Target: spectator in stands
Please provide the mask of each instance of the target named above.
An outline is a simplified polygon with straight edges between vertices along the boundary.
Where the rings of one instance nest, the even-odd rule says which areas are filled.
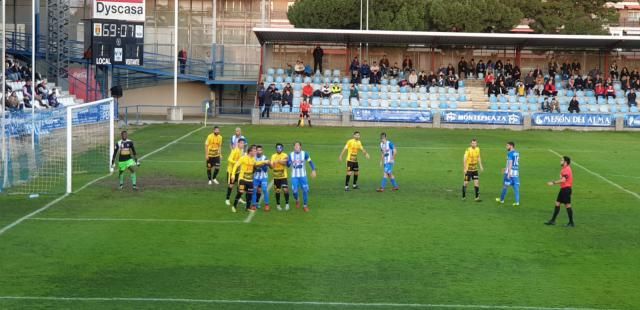
[[[458,63],[458,73],[460,78],[462,79],[466,79],[468,75],[468,64],[463,56]]]
[[[47,87],[47,83],[46,80],[42,80],[36,87],[36,94],[40,99],[41,100],[46,102],[48,99],[49,91]]]
[[[311,66],[309,65],[311,64],[305,64],[304,75],[308,77],[312,76],[314,72]]]
[[[31,108],[33,107],[31,103],[33,99],[32,85],[31,80],[26,80],[24,85],[22,89],[23,95],[23,104],[25,108]]]
[[[342,94],[342,88],[339,83],[334,83],[332,87],[331,88],[331,100],[336,100],[339,102],[344,98]]]
[[[372,65],[370,69],[371,71],[371,84],[372,84],[376,85],[380,83],[382,75],[380,71],[380,68],[375,60],[374,60]]]
[[[457,91],[458,87],[458,76],[454,74],[451,74],[447,76],[447,86],[455,88]]]
[[[530,70],[529,72],[525,78],[523,83],[525,87],[526,92],[527,91],[535,86],[535,81],[532,70],[531,72]]]
[[[535,94],[538,96],[542,95],[542,94],[544,91],[545,86],[544,82],[544,79],[541,74],[536,79],[536,84],[533,89],[534,89]]]
[[[469,63],[468,69],[469,77],[473,77],[476,76],[476,63],[473,57]]]
[[[438,76],[432,71],[430,71],[429,75],[427,77],[427,86],[429,86],[429,87],[436,84]]]
[[[405,55],[402,64],[402,69],[407,75],[413,68],[413,63],[411,59],[408,55]]]
[[[314,65],[313,72],[323,72],[322,65],[324,53],[324,52],[320,45],[317,45],[314,50],[313,53]]]
[[[480,78],[480,74],[482,74],[484,76],[486,72],[486,65],[484,64],[482,60],[479,60],[476,66],[476,73],[479,78]]]
[[[397,78],[399,75],[400,67],[399,69],[398,64],[396,61],[392,67],[390,67],[389,75],[393,78]]]
[[[283,89],[283,94],[284,92],[284,91],[289,90],[291,92],[293,92],[293,89],[290,83],[286,83],[286,84]]]
[[[543,95],[548,96],[554,96],[554,98],[557,94],[557,91],[553,81],[553,79],[549,79],[544,87]]]
[[[506,63],[504,66],[504,75],[509,75],[513,76],[514,74],[514,65],[512,64],[510,59],[507,59]]]
[[[612,83],[607,83],[607,85],[605,88],[605,95],[607,99],[610,98],[616,98],[616,95],[614,87]]]
[[[259,85],[257,93],[258,102],[258,106],[262,112],[264,105],[266,90],[263,82],[262,81]]]
[[[552,97],[551,99],[550,106],[550,112],[557,111],[559,113],[561,113],[560,108],[559,102],[558,102],[556,97]]]
[[[370,78],[371,72],[370,66],[368,64],[366,60],[363,60],[363,62],[361,66],[360,67],[360,74],[362,78]]]
[[[321,89],[315,89],[313,92],[313,97],[317,97],[319,98],[323,97],[323,95]],[[313,101],[311,100],[310,100],[311,102]]]
[[[506,87],[509,88],[514,88],[515,86],[515,81],[511,75],[507,73],[506,78],[505,75],[503,75],[501,76],[501,80],[504,81]]]
[[[606,90],[602,83],[597,83],[595,87],[595,95],[598,97],[602,97],[604,98],[606,94]]]
[[[576,90],[580,90],[580,91],[584,90],[584,81],[580,75],[576,75],[574,79],[574,85]]]
[[[355,84],[351,84],[350,87],[350,89],[349,98],[351,102],[353,97],[354,98],[359,101],[359,91]]]
[[[484,80],[485,84],[485,87],[489,87],[489,85],[494,84],[495,80],[493,73],[488,73],[485,78]]]
[[[385,53],[379,63],[380,69],[382,76],[387,76],[389,68],[390,68],[390,64],[386,54]]]
[[[535,78],[539,77],[537,76],[542,76],[543,74],[542,70],[539,65],[537,65],[533,72],[534,79]]]
[[[18,81],[22,79],[21,73],[16,63],[14,63],[14,64],[6,69],[5,74],[7,78],[8,79],[14,81]]]
[[[604,86],[604,81],[599,73],[596,73],[595,76],[594,83],[597,84],[603,84]]]
[[[593,90],[595,89],[595,85],[592,78],[589,76],[587,76],[587,78],[584,82],[584,88],[588,90]]]
[[[526,95],[526,88],[523,82],[522,82],[518,80],[516,83],[516,91],[518,96],[523,97]]]
[[[302,95],[303,99],[307,99],[311,100],[311,99],[313,96],[314,89],[310,82],[307,82],[305,86],[303,87],[302,91]]]
[[[411,72],[407,80],[408,85],[412,88],[414,88],[417,86],[418,82],[418,77],[415,71],[416,70],[411,70]]]
[[[293,76],[294,72],[294,67],[289,63],[286,64],[287,69],[285,71],[287,76]]]
[[[444,87],[446,83],[446,79],[444,73],[441,72],[438,76],[436,83],[436,86],[440,87]]]
[[[574,78],[570,78],[568,82],[567,83],[566,88],[569,90],[575,91],[576,90],[575,86],[575,82]]]
[[[508,94],[508,91],[506,86],[505,85],[504,81],[500,81],[495,89],[495,92],[496,96],[500,96],[501,95],[503,96]]]
[[[627,95],[628,107],[637,106],[637,104],[636,91],[632,88]]]
[[[486,72],[487,74],[491,73],[495,73],[494,70],[494,64],[491,59],[489,59],[486,64]]]
[[[281,98],[276,98],[277,88],[276,90],[275,84],[271,84],[267,89],[265,93],[264,106],[261,113],[261,117],[264,118],[269,118],[270,116],[270,111],[273,104],[274,99],[279,99]]]
[[[515,67],[514,65],[512,72],[512,76],[514,80],[520,80],[521,78],[521,72],[520,67],[516,65]]]
[[[351,83],[358,84],[362,83],[361,82],[361,77],[359,71],[353,71],[351,77]]]
[[[637,79],[632,83],[631,88],[632,89],[636,90],[637,91],[635,92],[640,91],[640,79]]]
[[[571,66],[573,73],[574,74],[579,75],[581,70],[581,66],[580,62],[575,59],[574,60],[571,65]]]
[[[551,58],[548,64],[548,72],[550,77],[554,77],[557,72],[558,66],[558,65],[555,59],[553,58]]]
[[[448,76],[449,75],[455,75],[456,73],[455,69],[452,64],[449,63],[444,74]]]
[[[423,86],[427,87],[429,86],[429,82],[428,75],[423,71],[422,70],[418,76],[418,84],[419,86]]]
[[[566,60],[562,63],[561,68],[562,80],[566,80],[569,78],[570,74],[571,68],[570,64],[568,60]]]
[[[499,58],[495,63],[494,70],[496,75],[499,76],[504,74],[504,66],[501,60]]]
[[[577,96],[574,95],[569,103],[569,106],[568,111],[571,113],[580,113],[579,100],[578,102]]]
[[[542,103],[541,104],[541,110],[544,112],[551,112],[551,108],[550,99],[549,97],[545,97]]]
[[[301,60],[297,60],[295,65],[294,68],[294,73],[299,76],[301,76],[304,74],[304,70],[305,68],[303,63]]]
[[[490,82],[490,83],[486,85],[487,89],[487,96],[490,97],[493,95],[496,95],[496,90],[497,86],[495,82],[495,80],[494,80]]]
[[[15,91],[12,91],[5,101],[5,105],[9,111],[17,111],[20,107],[20,102]]]
[[[291,89],[286,89],[285,87],[285,89],[282,96],[281,105],[283,108],[287,106],[289,106],[289,112],[292,112],[293,98],[293,94]]]
[[[57,108],[60,104],[57,98],[58,96],[58,89],[54,89],[56,88],[52,89],[51,93],[48,97],[48,105],[52,108]]]
[[[187,61],[187,52],[185,48],[182,48],[178,54],[178,59],[180,70],[180,74],[185,74]]]
[[[331,95],[331,89],[328,84],[325,83],[321,88],[322,98],[329,98]]]
[[[360,64],[358,58],[358,56],[355,56],[352,61],[349,68],[350,68],[351,73],[354,74],[360,70]]]
[[[615,60],[609,67],[610,78],[614,80],[617,80],[619,77],[618,72],[618,68],[617,63]]]

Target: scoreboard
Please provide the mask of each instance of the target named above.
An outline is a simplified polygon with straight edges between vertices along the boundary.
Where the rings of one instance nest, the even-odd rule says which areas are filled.
[[[117,20],[97,19],[92,19],[85,22],[85,50],[90,50],[89,54],[93,64],[98,65],[124,65],[143,66],[144,42],[144,22],[137,22]]]

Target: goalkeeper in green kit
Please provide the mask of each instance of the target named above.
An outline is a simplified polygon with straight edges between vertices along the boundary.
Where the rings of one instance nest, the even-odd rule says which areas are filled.
[[[121,139],[116,143],[113,155],[111,162],[112,168],[115,166],[115,160],[118,156],[119,182],[119,188],[123,190],[124,178],[124,174],[125,170],[129,170],[130,172],[133,190],[137,190],[136,181],[136,176],[135,167],[139,165],[133,141],[129,140],[128,137],[127,131],[121,131]]]

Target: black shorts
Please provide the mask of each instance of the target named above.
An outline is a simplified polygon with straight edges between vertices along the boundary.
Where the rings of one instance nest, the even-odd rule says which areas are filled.
[[[303,118],[310,118],[310,115],[308,111],[303,111],[300,113],[300,117]]]
[[[253,193],[253,181],[240,180],[238,190],[242,192],[251,193]]]
[[[566,187],[568,188],[561,188],[556,201],[562,204],[570,204],[571,202],[572,188],[570,187]]]
[[[477,170],[475,171],[467,171],[464,177],[464,181],[469,182],[467,181],[475,180],[479,180],[479,174]]]
[[[208,157],[206,162],[207,164],[207,168],[219,168],[221,163],[221,159],[218,155],[217,157]]]
[[[236,183],[239,177],[239,173],[235,174],[234,178],[234,182],[231,182],[231,177],[230,179],[231,173],[229,172],[227,172],[227,183],[230,185],[232,185]]]
[[[347,161],[347,171],[359,172],[359,167],[358,162]]]
[[[274,186],[276,189],[276,190],[288,188],[288,181],[285,177],[285,179],[274,179],[273,182]]]

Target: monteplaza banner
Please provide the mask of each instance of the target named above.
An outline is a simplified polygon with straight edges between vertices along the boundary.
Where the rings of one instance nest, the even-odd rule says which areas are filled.
[[[353,120],[356,121],[379,122],[397,122],[420,123],[432,123],[433,120],[431,111],[415,109],[400,109],[378,108],[353,108],[352,111]]]
[[[459,111],[447,110],[441,112],[441,123],[469,124],[502,125],[523,125],[523,115],[519,112],[497,112],[475,111]]]
[[[624,126],[628,128],[640,128],[640,114],[637,114],[633,115],[627,115],[625,118],[625,122]]]
[[[568,126],[591,127],[615,127],[615,116],[612,114],[582,114],[560,113],[534,113],[532,116],[532,125],[541,126]]]
[[[93,0],[93,13],[92,18],[97,19],[123,20],[130,21],[136,21],[145,22],[145,0]]]

